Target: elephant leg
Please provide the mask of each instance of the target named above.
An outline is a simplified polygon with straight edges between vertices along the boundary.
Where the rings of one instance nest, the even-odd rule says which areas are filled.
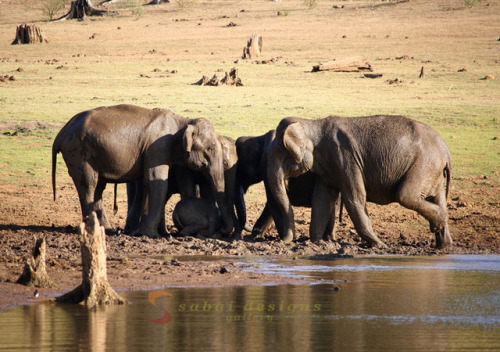
[[[399,185],[397,196],[398,202],[405,207],[417,212],[429,221],[431,232],[435,233],[436,239],[436,248],[442,248],[451,245],[452,241],[447,222],[448,219],[446,207],[446,197],[443,183],[440,177],[437,179],[438,185],[431,193],[431,195],[423,196],[424,192],[420,189],[415,187],[416,184],[421,184],[423,179],[419,172],[408,174],[406,179]],[[421,183],[416,182],[417,180]]]
[[[331,215],[335,210],[335,206],[338,196],[338,190],[333,190],[327,187],[321,181],[316,180],[312,198],[312,204],[310,228],[310,237],[311,241],[316,242],[323,239],[328,224],[331,219]],[[332,225],[334,226],[334,221]]]
[[[106,215],[105,208],[104,210],[103,204],[102,195],[106,187],[106,183],[104,182],[98,182],[98,183],[95,189],[94,196],[94,211],[95,211],[101,225],[102,226],[107,230],[113,229]]]
[[[141,218],[139,233],[151,237],[159,237],[158,228],[163,217],[162,216],[165,212],[165,206],[168,184],[168,171],[169,167],[166,165],[160,165],[146,169],[145,182],[145,192],[147,195],[147,210],[142,213],[147,215]]]
[[[366,208],[366,192],[363,186],[356,186],[352,186],[349,192],[345,192],[343,191],[341,196],[345,207],[352,221],[359,236],[373,246],[387,247],[374,233]]]
[[[252,230],[252,236],[256,237],[260,237],[263,236],[273,223],[273,219],[270,212],[268,203],[266,201],[266,204],[261,214],[257,220]]]
[[[337,191],[336,200],[334,195],[332,195],[333,197],[333,208],[328,221],[325,231],[323,235],[323,240],[328,241],[335,241],[336,239],[335,231],[336,213],[337,205],[339,202],[339,192]],[[339,222],[341,221],[342,203],[340,207]]]
[[[127,199],[128,207],[126,223],[125,228],[125,233],[131,234],[138,231],[140,221],[141,211],[143,203],[143,179],[132,182],[127,183]]]
[[[91,215],[92,211],[94,211],[94,198],[95,192],[97,185],[98,174],[85,162],[82,167],[81,173],[76,174],[72,173],[70,169],[70,174],[73,179],[75,185],[77,189],[78,194],[81,206],[82,216],[82,220]]]
[[[240,229],[244,229],[247,230],[246,206],[244,198],[244,192],[243,187],[240,185],[236,187],[235,203],[235,207],[239,225]]]

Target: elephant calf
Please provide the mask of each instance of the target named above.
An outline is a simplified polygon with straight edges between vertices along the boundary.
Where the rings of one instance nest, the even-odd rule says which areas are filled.
[[[270,208],[280,235],[284,241],[292,241],[294,234],[294,217],[284,182],[291,177],[296,177],[310,171],[317,176],[312,198],[312,208],[310,235],[312,240],[320,240],[340,193],[347,211],[359,235],[372,245],[385,246],[373,231],[366,207],[367,200],[381,205],[397,202],[405,207],[416,211],[429,221],[431,231],[435,233],[436,247],[441,248],[452,244],[447,221],[446,199],[449,191],[452,169],[450,152],[438,133],[429,126],[402,116],[379,115],[375,116],[347,118],[332,116],[316,120],[288,117],[280,122],[276,132],[276,137],[269,147],[267,172],[272,204]]]
[[[174,209],[172,216],[175,225],[182,235],[192,235],[204,230],[207,231],[208,236],[214,236],[215,231],[219,230],[221,223],[221,214],[214,202],[201,198],[185,198],[178,202]]]
[[[239,137],[236,141],[236,148],[238,156],[237,181],[237,190],[236,207],[238,214],[238,218],[241,228],[245,227],[246,219],[246,213],[244,199],[244,195],[250,186],[264,181],[267,188],[267,156],[268,148],[275,137],[275,130],[272,130],[263,135],[253,137],[249,136]],[[311,200],[316,181],[315,176],[311,171],[297,177],[292,177],[288,179],[287,194],[292,205],[294,206],[311,207]],[[252,235],[258,236],[264,233],[272,225],[273,221],[269,207],[269,202],[266,202],[264,209],[255,224],[252,230]],[[334,219],[335,213],[332,211],[330,220],[323,234],[323,239],[327,240],[334,239]]]

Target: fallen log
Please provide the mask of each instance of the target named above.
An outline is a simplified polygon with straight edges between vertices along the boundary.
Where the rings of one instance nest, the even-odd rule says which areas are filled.
[[[312,72],[326,71],[339,72],[347,72],[372,71],[371,64],[365,59],[359,56],[352,56],[354,57],[337,58],[315,66],[313,66]]]
[[[119,296],[112,288],[107,280],[106,257],[105,229],[100,225],[95,212],[92,212],[91,216],[78,226],[78,231],[80,236],[82,263],[82,284],[73,290],[55,299],[57,303],[79,303],[84,305],[91,309],[98,305],[123,304],[127,301]]]

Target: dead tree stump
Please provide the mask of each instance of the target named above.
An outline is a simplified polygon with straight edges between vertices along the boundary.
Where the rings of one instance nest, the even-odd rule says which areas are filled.
[[[69,12],[65,15],[55,20],[56,21],[60,21],[64,20],[75,19],[84,20],[88,16],[104,16],[108,14],[108,11],[104,10],[98,10],[94,8],[90,0],[76,0],[71,2],[71,6]]]
[[[423,78],[425,77],[425,73],[424,66],[422,66],[421,69],[420,73],[419,78]]]
[[[222,85],[239,86],[244,86],[241,80],[238,76],[238,71],[236,68],[232,68],[229,73],[225,71],[225,77],[219,80],[216,74],[210,79],[205,75],[198,81],[192,84],[194,85],[207,86],[218,86]]]
[[[229,73],[227,72],[225,73],[225,77],[219,82],[222,84],[228,85],[243,86],[243,84],[241,80],[238,76],[238,71],[236,68],[232,68]]]
[[[49,42],[45,35],[41,29],[41,28],[33,24],[31,25],[26,24],[22,24],[17,26],[16,33],[16,37],[12,43],[12,45],[19,44],[45,43]]]
[[[257,35],[253,35],[247,42],[247,44],[245,48],[243,48],[243,54],[242,59],[252,59],[260,57],[260,56],[262,52],[262,37],[261,37]]]
[[[96,213],[92,212],[91,216],[78,226],[78,230],[80,237],[82,261],[82,284],[73,290],[61,296],[56,298],[56,302],[63,303],[78,303],[86,305],[90,310],[98,305],[107,304],[123,304],[127,301],[119,296],[112,288],[107,280],[105,230],[99,223]]]
[[[41,287],[42,288],[56,287],[46,272],[46,242],[44,237],[37,239],[34,236],[34,246],[32,254],[27,260],[23,272],[16,282],[27,286]]]

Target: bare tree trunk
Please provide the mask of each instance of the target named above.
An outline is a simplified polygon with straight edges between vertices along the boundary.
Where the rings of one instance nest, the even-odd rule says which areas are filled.
[[[88,16],[104,16],[109,12],[105,10],[98,10],[94,8],[90,0],[76,0],[71,2],[71,6],[69,12],[65,15],[60,18],[54,21],[59,21],[71,19],[77,19],[84,20]]]
[[[243,54],[242,59],[252,59],[257,58],[261,55],[262,49],[262,37],[261,37],[257,35],[253,35],[247,42],[246,46],[243,50]]]
[[[16,37],[12,44],[12,45],[17,44],[45,43],[49,42],[45,36],[41,28],[33,24],[31,25],[25,24],[17,26],[16,33]]]
[[[91,309],[98,305],[107,304],[123,304],[127,301],[119,296],[112,288],[107,280],[106,259],[105,228],[100,225],[95,212],[92,212],[90,218],[86,219],[85,223],[81,223],[78,228],[80,236],[82,259],[82,284],[70,292],[56,298],[56,302],[63,303],[81,303]]]
[[[45,238],[41,238],[37,240],[35,236],[34,238],[35,242],[32,254],[32,256],[28,258],[24,268],[23,272],[16,282],[28,286],[41,287],[45,288],[52,287],[56,287],[46,272],[46,243]]]

